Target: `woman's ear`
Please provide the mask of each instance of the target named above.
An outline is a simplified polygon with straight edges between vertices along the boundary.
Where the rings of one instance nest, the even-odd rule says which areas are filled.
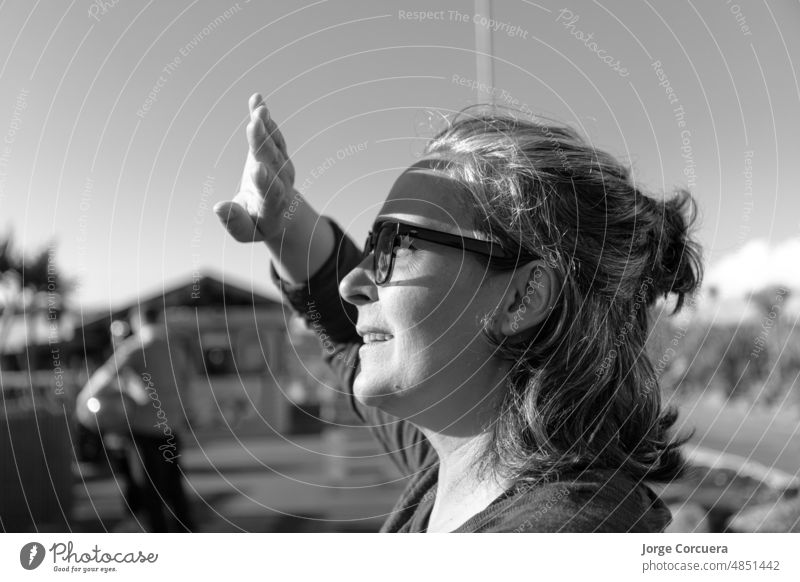
[[[558,294],[558,278],[554,269],[541,260],[534,260],[515,270],[509,282],[496,319],[500,333],[505,336],[512,337],[532,330],[546,319],[550,313]]]

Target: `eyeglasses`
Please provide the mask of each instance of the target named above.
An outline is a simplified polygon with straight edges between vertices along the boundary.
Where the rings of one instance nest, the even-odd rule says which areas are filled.
[[[397,248],[407,248],[411,243],[411,239],[417,239],[435,243],[482,255],[488,257],[491,264],[499,268],[513,268],[520,264],[541,258],[539,256],[520,251],[512,253],[505,249],[500,243],[476,239],[434,230],[390,220],[383,220],[375,223],[366,240],[362,260],[374,251],[373,260],[373,271],[376,285],[382,285],[391,279]]]

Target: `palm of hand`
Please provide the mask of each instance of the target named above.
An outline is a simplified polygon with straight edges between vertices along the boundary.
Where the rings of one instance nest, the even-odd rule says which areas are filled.
[[[275,123],[271,120],[259,94],[250,99],[250,121],[246,129],[249,147],[239,192],[231,202],[220,202],[214,209],[231,235],[240,242],[258,242],[280,237],[292,216],[287,211],[295,195],[293,186],[295,175],[294,167],[287,153],[285,142]]]

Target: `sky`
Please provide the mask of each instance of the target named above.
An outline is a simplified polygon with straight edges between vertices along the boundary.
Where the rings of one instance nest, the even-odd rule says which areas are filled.
[[[246,151],[247,98],[260,91],[286,137],[297,171],[296,185],[318,210],[338,220],[360,243],[395,178],[417,158],[426,140],[442,127],[442,117],[476,102],[475,14],[472,2],[237,1],[3,1],[0,5],[0,233],[12,232],[21,247],[32,250],[54,243],[58,266],[78,282],[71,301],[87,308],[114,307],[208,270],[256,290],[276,295],[268,280],[268,256],[263,246],[235,244],[219,225],[211,206],[235,195]],[[698,236],[705,250],[709,278],[730,294],[788,271],[799,282],[800,188],[800,37],[800,5],[796,2],[564,1],[495,0],[491,23],[478,19],[477,26],[493,27],[496,100],[566,122],[632,167],[637,183],[659,196],[677,187],[690,188],[701,208]],[[762,267],[749,271],[736,268],[741,258]]]

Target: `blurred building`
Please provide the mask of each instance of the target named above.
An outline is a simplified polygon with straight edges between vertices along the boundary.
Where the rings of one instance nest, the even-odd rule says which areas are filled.
[[[152,307],[163,313],[171,352],[182,351],[189,354],[195,373],[195,381],[186,391],[192,410],[192,427],[199,431],[212,432],[287,431],[290,427],[292,404],[285,393],[292,351],[287,332],[288,313],[282,304],[264,295],[208,274],[190,277],[171,287],[129,303],[120,305],[112,311],[92,315],[79,322],[67,349],[70,354],[80,354],[90,372],[103,363],[113,352],[112,328],[116,331],[117,341],[130,332],[127,326],[130,313]]]
[[[183,350],[195,371],[193,384],[186,389],[189,429],[183,434],[188,445],[205,440],[275,435],[293,431],[309,432],[321,430],[320,410],[325,386],[330,385],[329,370],[322,364],[316,336],[292,321],[291,312],[276,300],[208,274],[189,276],[183,282],[100,313],[60,313],[58,319],[50,319],[46,308],[16,316],[6,327],[5,347],[0,358],[0,386],[2,393],[0,420],[0,525],[1,531],[66,530],[72,504],[71,491],[76,478],[73,468],[79,461],[88,459],[86,444],[100,438],[78,428],[73,418],[75,397],[90,375],[114,353],[114,343],[130,333],[128,318],[134,310],[154,307],[163,313],[170,352]],[[102,447],[96,444],[97,459],[103,461]]]

